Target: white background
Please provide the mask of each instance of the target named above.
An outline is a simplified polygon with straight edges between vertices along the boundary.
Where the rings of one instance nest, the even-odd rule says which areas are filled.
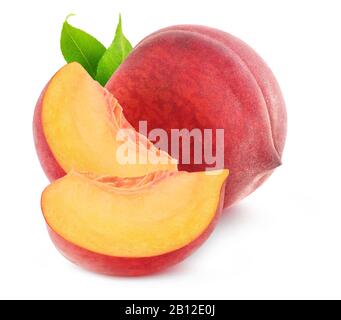
[[[341,236],[340,173],[341,153],[340,149],[341,127],[341,1],[303,1],[244,0],[226,1],[170,0],[164,1],[136,0],[108,1],[104,0],[80,1],[12,0],[0,2],[0,63],[1,68],[0,89],[0,137],[1,141],[0,218],[0,298],[15,298],[168,299],[311,298],[341,298]],[[108,45],[112,39],[119,11],[123,16],[125,33],[134,45],[146,35],[160,28],[179,23],[195,23],[219,28],[238,36],[255,48],[268,63],[278,78],[287,102],[289,121],[288,139],[282,166],[262,188],[225,214],[214,234],[204,246],[185,262],[160,275],[142,278],[111,278],[88,273],[66,261],[54,248],[47,234],[40,209],[40,194],[48,182],[41,169],[35,153],[31,130],[31,121],[36,100],[47,81],[64,63],[59,50],[59,39],[62,22],[68,13],[78,13],[71,21],[74,25],[84,28]]]

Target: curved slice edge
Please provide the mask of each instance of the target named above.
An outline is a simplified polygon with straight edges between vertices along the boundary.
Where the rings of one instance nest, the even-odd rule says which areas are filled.
[[[43,100],[48,87],[50,83],[48,83],[41,94],[39,98],[34,112],[33,125],[33,131],[34,141],[38,157],[42,167],[46,175],[51,182],[63,177],[66,173],[59,164],[53,154],[47,142],[44,132],[42,124],[42,116]]]

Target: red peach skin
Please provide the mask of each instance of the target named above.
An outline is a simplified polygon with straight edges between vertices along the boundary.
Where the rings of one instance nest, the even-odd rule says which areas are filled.
[[[211,28],[200,26],[183,25],[171,27],[161,30],[145,38],[134,50],[113,76],[107,85],[108,90],[120,101],[129,122],[137,129],[140,120],[148,120],[148,129],[163,128],[169,133],[172,128],[179,129],[186,128],[190,130],[195,128],[204,129],[224,129],[224,167],[230,169],[231,174],[226,187],[225,207],[230,206],[250,194],[262,184],[280,164],[285,142],[287,127],[286,107],[279,86],[271,70],[255,51],[242,41],[227,33]],[[179,169],[192,172],[205,170],[206,164],[183,164],[180,157]]]

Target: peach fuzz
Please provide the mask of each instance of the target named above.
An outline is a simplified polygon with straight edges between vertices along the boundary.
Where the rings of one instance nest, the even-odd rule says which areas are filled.
[[[208,173],[164,172],[156,172],[140,178],[121,178],[103,177],[97,178],[92,175],[83,175],[73,172],[56,181],[45,190],[42,196],[42,210],[47,223],[51,239],[63,255],[75,264],[95,272],[109,275],[128,276],[139,276],[157,273],[184,260],[207,239],[213,230],[222,211],[224,199],[224,185],[228,174],[227,170]]]
[[[106,87],[120,102],[130,123],[137,129],[141,120],[147,120],[149,129],[162,128],[170,134],[171,129],[224,129],[224,168],[229,168],[231,173],[226,188],[225,207],[231,206],[253,192],[265,181],[280,164],[286,138],[287,124],[286,108],[280,88],[271,70],[257,53],[245,43],[233,36],[222,31],[202,26],[183,25],[163,29],[145,38],[133,51],[112,77]],[[196,164],[183,164],[180,156],[179,169],[193,172],[206,170],[208,163]]]

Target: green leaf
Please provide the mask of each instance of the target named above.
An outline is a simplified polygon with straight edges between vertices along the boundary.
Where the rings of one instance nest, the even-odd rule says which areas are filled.
[[[111,45],[104,54],[99,62],[97,70],[96,80],[101,83],[104,87],[112,75],[132,50],[133,47],[124,35],[122,31],[122,19],[120,14],[119,18],[119,22],[116,31],[115,38]]]
[[[88,72],[95,79],[98,63],[103,55],[107,51],[103,44],[93,37],[87,33],[70,25],[68,22],[68,18],[73,15],[69,15],[66,19],[64,23],[61,35],[61,41],[60,41],[62,53],[67,63],[76,62],[80,63]]]

